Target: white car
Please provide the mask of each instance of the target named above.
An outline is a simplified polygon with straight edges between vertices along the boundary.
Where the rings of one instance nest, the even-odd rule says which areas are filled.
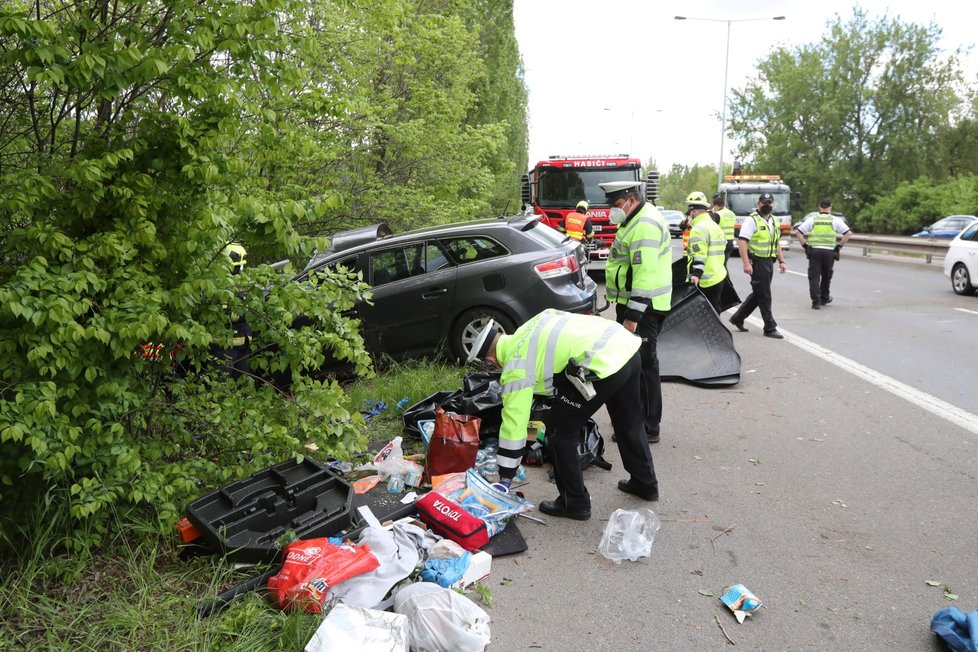
[[[950,278],[953,291],[960,295],[974,295],[978,286],[978,219],[968,225],[950,242],[948,250],[944,260],[944,274]]]

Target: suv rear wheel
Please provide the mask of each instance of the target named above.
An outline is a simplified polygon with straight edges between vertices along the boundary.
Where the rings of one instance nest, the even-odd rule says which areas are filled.
[[[479,333],[491,319],[496,321],[506,334],[511,334],[515,329],[515,325],[511,319],[497,310],[490,308],[473,308],[465,312],[458,318],[453,326],[449,335],[449,346],[453,355],[461,361],[465,360]]]

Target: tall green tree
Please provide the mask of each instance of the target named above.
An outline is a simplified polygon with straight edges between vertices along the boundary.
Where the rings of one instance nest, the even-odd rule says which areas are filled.
[[[934,24],[923,26],[889,18],[870,19],[864,10],[856,8],[846,22],[837,16],[820,42],[791,49],[777,48],[758,64],[757,77],[742,89],[734,89],[730,107],[730,135],[741,143],[739,156],[756,168],[777,172],[814,203],[820,195],[833,195],[837,207],[853,217],[878,196],[893,189],[899,183],[926,174],[939,177],[945,174],[939,142],[961,100],[961,80],[955,52],[945,56],[937,45],[942,31]]]
[[[42,501],[84,523],[64,539],[66,546],[85,549],[104,533],[110,511],[150,503],[168,524],[188,498],[231,478],[299,453],[308,437],[326,454],[340,454],[363,439],[336,383],[297,373],[318,368],[328,349],[366,373],[370,368],[354,323],[339,315],[364,288],[356,280],[329,278],[318,287],[302,287],[260,263],[272,253],[304,260],[318,243],[301,238],[295,224],[324,213],[329,200],[292,198],[264,174],[269,163],[313,147],[304,128],[278,111],[309,82],[295,62],[310,54],[306,32],[289,30],[288,16],[305,16],[312,4],[298,0],[184,0],[75,3],[39,0],[0,5],[0,135],[0,540],[16,538],[20,511]],[[246,318],[255,330],[251,376],[232,384],[216,367],[208,351],[230,346],[229,312]],[[221,249],[234,239],[255,244],[246,273],[230,278]],[[143,345],[161,343],[188,372],[181,380],[165,352],[161,361],[139,355]],[[285,394],[264,379],[294,373],[292,391]],[[295,315],[304,315],[319,328],[291,329]]]

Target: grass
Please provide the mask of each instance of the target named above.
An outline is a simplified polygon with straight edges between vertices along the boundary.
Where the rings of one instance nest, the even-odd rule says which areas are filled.
[[[54,551],[61,550],[61,536],[71,524],[61,515],[46,513],[41,506],[26,528],[28,545],[17,556],[0,560],[0,652],[11,650],[52,651],[232,651],[253,652],[302,650],[320,623],[318,615],[280,612],[262,593],[252,592],[239,598],[219,614],[201,620],[195,616],[198,603],[258,574],[262,569],[235,570],[219,556],[207,556],[181,560],[176,534],[156,532],[151,514],[117,515],[116,537],[104,545],[88,563]],[[386,364],[375,378],[352,383],[346,388],[353,406],[362,406],[365,401],[385,400],[387,409],[368,421],[367,432],[371,444],[381,444],[402,433],[402,421],[396,403],[406,396],[409,406],[436,392],[461,388],[463,368],[429,361]],[[420,441],[405,440],[405,452],[420,446]]]

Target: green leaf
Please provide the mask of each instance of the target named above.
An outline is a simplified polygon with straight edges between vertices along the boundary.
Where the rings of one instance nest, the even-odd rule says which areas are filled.
[[[704,596],[711,597],[715,596],[715,592],[711,589],[701,589],[697,592]]]

